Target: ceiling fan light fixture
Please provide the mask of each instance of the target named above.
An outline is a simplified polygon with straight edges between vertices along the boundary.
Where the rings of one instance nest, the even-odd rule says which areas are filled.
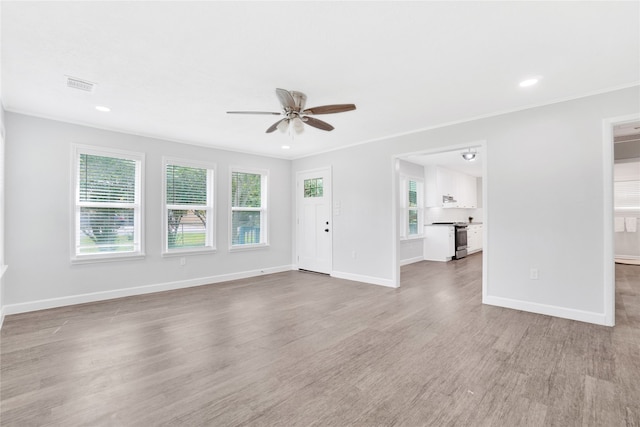
[[[469,147],[468,151],[461,153],[462,158],[467,161],[474,161],[476,158],[477,152],[474,150],[473,152]]]
[[[284,133],[287,130],[289,122],[289,119],[285,119],[285,120],[280,121],[278,125],[277,124],[277,129]]]
[[[296,118],[292,119],[293,125],[293,127],[296,132],[296,133],[300,133],[304,131],[304,125],[302,119],[299,117],[294,117]]]

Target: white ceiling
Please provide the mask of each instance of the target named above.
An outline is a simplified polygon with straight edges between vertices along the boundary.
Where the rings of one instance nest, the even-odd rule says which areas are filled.
[[[539,105],[638,84],[640,73],[640,47],[639,2],[345,2],[2,2],[2,99],[7,110],[143,135],[286,158],[294,158],[467,119]],[[263,133],[278,117],[266,116],[226,115],[226,110],[280,110],[274,90],[278,87],[307,93],[307,106],[355,102],[358,110],[319,117],[336,127],[328,133],[308,126],[303,134]],[[66,88],[66,74],[98,83],[93,94]],[[535,87],[519,88],[518,82],[536,74],[544,77]],[[111,107],[110,114],[96,111],[95,104]],[[280,149],[283,144],[291,145],[291,150]]]
[[[476,177],[482,177],[483,167],[483,153],[481,147],[470,147],[465,149],[461,149],[436,153],[407,155],[402,158],[406,161],[422,165],[435,165],[440,166]],[[477,152],[476,157],[473,161],[467,161],[462,158],[462,153],[469,150]]]

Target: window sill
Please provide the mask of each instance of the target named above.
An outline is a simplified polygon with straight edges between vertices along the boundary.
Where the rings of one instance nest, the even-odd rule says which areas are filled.
[[[160,255],[163,257],[174,257],[194,255],[205,254],[212,254],[217,252],[217,249],[209,247],[209,248],[196,249],[192,249],[174,250],[168,252],[164,252]]]
[[[265,249],[269,247],[270,245],[266,243],[261,244],[239,245],[229,247],[229,252],[238,252],[254,250]]]
[[[109,262],[125,261],[136,260],[140,260],[145,258],[145,253],[132,253],[132,254],[99,256],[87,255],[85,256],[75,257],[70,260],[73,265]]]

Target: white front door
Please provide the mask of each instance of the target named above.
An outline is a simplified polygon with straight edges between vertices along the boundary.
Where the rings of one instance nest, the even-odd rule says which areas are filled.
[[[333,227],[331,215],[331,168],[315,170],[297,173],[296,188],[297,218],[297,242],[298,268],[321,273],[330,274],[332,266],[332,239]]]

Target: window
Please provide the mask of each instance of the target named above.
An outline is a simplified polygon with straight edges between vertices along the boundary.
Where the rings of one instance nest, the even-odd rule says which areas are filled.
[[[424,186],[423,181],[415,178],[401,177],[401,209],[402,213],[401,226],[401,238],[421,237],[423,233],[423,228],[424,224],[423,217],[423,200]]]
[[[215,250],[214,229],[215,231],[214,216],[213,186],[214,182],[214,166],[200,163],[171,159],[164,159],[164,219],[163,223],[164,237],[164,254],[209,251]]]
[[[614,207],[616,211],[623,211],[631,215],[633,213],[640,213],[640,181],[639,177],[640,171],[640,162],[636,161],[623,161],[614,163]]]
[[[106,260],[143,255],[142,232],[142,185],[143,155],[113,150],[104,150],[74,145],[74,172],[73,176],[74,194],[74,247],[72,253],[73,262]]]
[[[304,198],[308,198],[323,197],[323,178],[315,178],[311,179],[304,179]]]
[[[254,247],[267,245],[267,172],[262,172],[231,169],[231,248]]]

